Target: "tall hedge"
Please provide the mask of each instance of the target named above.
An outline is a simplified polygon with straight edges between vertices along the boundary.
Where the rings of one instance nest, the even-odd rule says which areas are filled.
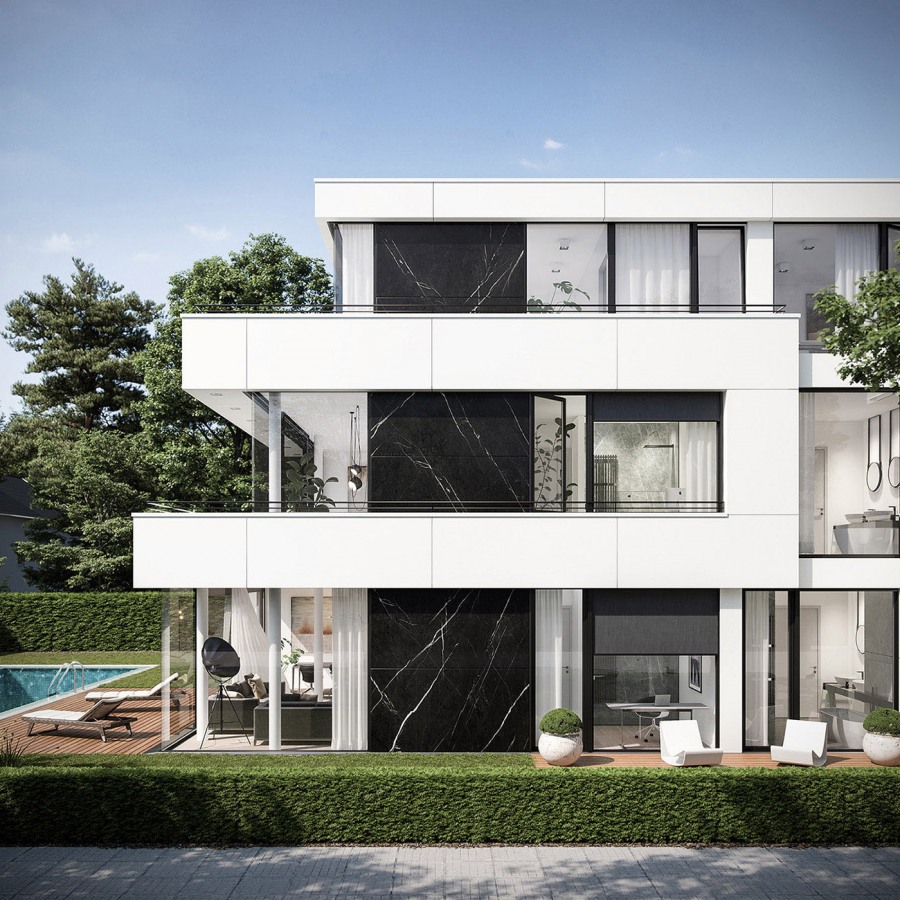
[[[161,625],[163,594],[159,592],[61,593],[0,593],[0,652],[45,651],[125,651],[158,650],[161,644]]]
[[[528,770],[369,769],[339,771],[322,768],[259,766],[244,771],[230,768],[152,767],[140,766],[0,768],[0,845],[164,846],[281,846],[317,843],[579,843],[896,844],[900,838],[900,773],[882,769],[734,769],[678,770],[624,769]],[[65,810],[65,815],[35,813],[41,810]]]

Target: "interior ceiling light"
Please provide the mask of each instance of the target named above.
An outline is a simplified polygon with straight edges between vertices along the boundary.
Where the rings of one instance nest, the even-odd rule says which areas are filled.
[[[570,238],[559,238],[559,251],[568,251],[570,244]]]
[[[802,249],[805,251],[810,251],[815,249],[815,241],[810,238],[803,238],[801,241]]]
[[[551,264],[551,274],[559,274],[561,271],[561,263],[555,262]]]
[[[785,261],[780,262],[776,263],[777,272],[780,274],[784,274],[790,272],[790,266],[789,262]]]
[[[211,392],[210,396],[215,397],[220,397],[224,395],[220,392]]]

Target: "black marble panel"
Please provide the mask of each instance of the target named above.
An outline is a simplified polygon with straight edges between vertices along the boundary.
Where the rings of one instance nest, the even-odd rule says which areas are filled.
[[[525,226],[520,223],[485,223],[469,224],[447,223],[381,223],[375,225],[375,281],[376,309],[383,311],[437,313],[525,312]]]
[[[369,591],[369,670],[370,674],[369,749],[376,751],[527,751],[532,747],[531,592],[526,590],[373,590]]]
[[[369,499],[385,510],[394,502],[397,509],[446,508],[460,511],[478,509],[520,509],[530,498],[532,473],[531,446],[528,438],[531,402],[528,394],[402,393],[370,393],[368,404],[369,438]]]

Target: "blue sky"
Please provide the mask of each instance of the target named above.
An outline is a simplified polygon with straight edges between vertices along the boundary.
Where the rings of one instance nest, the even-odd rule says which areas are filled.
[[[6,0],[0,4],[0,302],[40,288],[44,273],[68,277],[74,255],[147,298],[164,301],[169,276],[200,258],[237,249],[251,232],[279,231],[302,253],[321,257],[325,250],[312,217],[314,177],[689,177],[900,177],[900,100],[895,69],[900,41],[900,8],[895,0],[753,0],[640,0],[612,2],[355,2],[265,2]],[[17,407],[8,390],[27,360],[0,346],[0,410]]]

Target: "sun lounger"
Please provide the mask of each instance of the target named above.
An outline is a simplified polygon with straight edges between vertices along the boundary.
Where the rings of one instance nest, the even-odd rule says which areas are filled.
[[[125,728],[130,737],[132,733],[131,726],[132,719],[124,717],[117,717],[109,715],[124,701],[118,699],[113,700],[99,700],[89,709],[83,712],[56,709],[50,708],[23,714],[22,719],[28,722],[28,736],[31,736],[33,727],[38,724],[53,725],[55,730],[61,726],[66,727],[91,729],[97,731],[102,741],[106,742],[106,732],[115,728]]]
[[[721,763],[723,752],[716,748],[708,748],[703,745],[696,720],[659,722],[660,750],[663,761],[674,766],[717,765]]]
[[[827,758],[826,742],[827,738],[827,722],[795,720],[787,719],[784,737],[783,746],[772,746],[770,751],[772,760],[777,762],[808,766],[820,766],[825,765]]]
[[[174,673],[151,689],[137,689],[114,691],[92,691],[85,695],[85,700],[93,702],[100,700],[109,700],[120,699],[124,701],[143,700],[151,699],[161,694],[162,689],[179,677],[178,673]]]

